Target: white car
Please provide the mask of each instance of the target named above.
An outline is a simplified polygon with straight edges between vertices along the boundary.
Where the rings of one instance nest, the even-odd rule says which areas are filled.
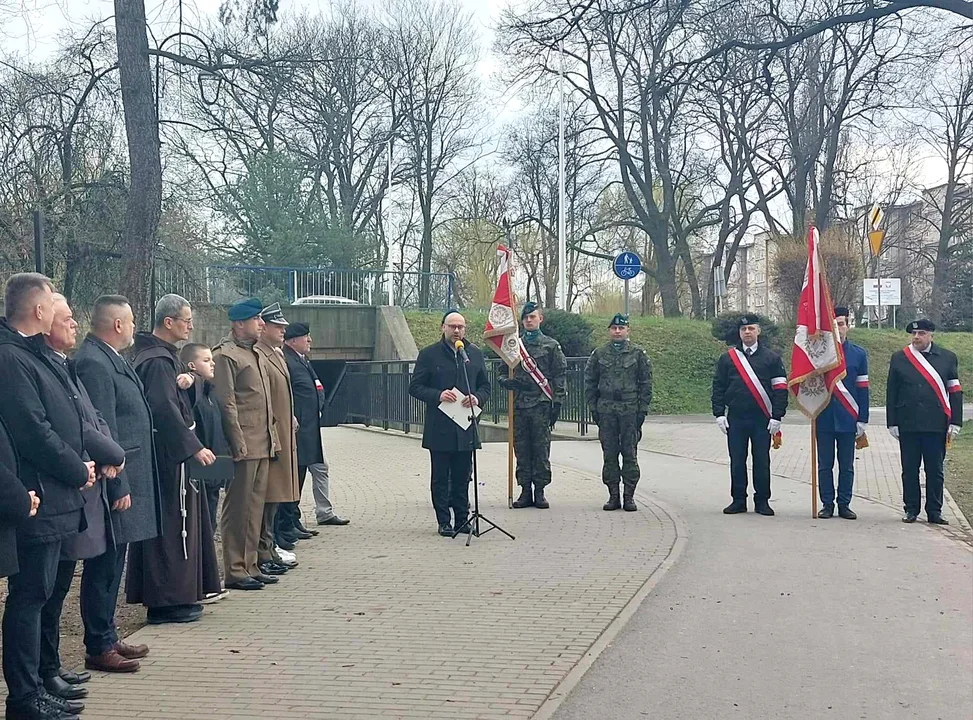
[[[292,305],[358,305],[363,304],[353,300],[342,296],[326,295],[313,295],[296,299]]]

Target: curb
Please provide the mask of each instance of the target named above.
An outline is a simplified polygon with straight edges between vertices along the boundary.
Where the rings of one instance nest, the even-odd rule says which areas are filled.
[[[554,688],[535,713],[531,716],[531,720],[550,720],[600,656],[612,643],[648,596],[678,560],[688,543],[689,533],[688,527],[679,515],[667,504],[656,499],[649,500],[636,491],[640,503],[651,506],[667,518],[673,524],[676,536],[665,559],[652,573],[628,602],[618,613],[575,665]]]

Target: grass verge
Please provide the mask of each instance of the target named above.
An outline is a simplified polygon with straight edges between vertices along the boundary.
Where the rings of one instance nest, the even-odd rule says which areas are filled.
[[[973,434],[968,433],[973,428],[967,427],[954,441],[953,446],[947,453],[946,483],[948,490],[968,520],[973,519]]]

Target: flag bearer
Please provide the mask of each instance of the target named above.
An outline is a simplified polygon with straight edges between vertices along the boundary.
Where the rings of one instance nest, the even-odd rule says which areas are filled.
[[[867,354],[863,348],[847,340],[849,315],[848,307],[834,307],[835,322],[841,341],[847,369],[846,377],[836,384],[830,403],[817,418],[818,485],[822,507],[818,514],[818,518],[832,518],[834,513],[835,491],[833,468],[837,454],[838,469],[837,505],[839,517],[846,519],[856,520],[857,516],[850,508],[853,491],[856,439],[865,435],[869,418],[869,387]]]
[[[779,432],[788,401],[786,372],[780,355],[758,341],[761,331],[758,317],[744,314],[739,321],[740,343],[718,359],[712,386],[712,410],[721,431],[727,435],[730,463],[732,503],[722,511],[726,514],[747,513],[747,463],[748,448],[752,452],[754,500],[755,512],[769,517],[775,514],[770,505],[770,450],[772,437]]]
[[[963,399],[958,373],[957,355],[933,343],[934,324],[925,318],[911,322],[906,328],[912,337],[910,344],[893,355],[890,362],[887,390],[887,427],[899,443],[902,468],[904,515],[903,522],[912,523],[917,520],[922,499],[919,478],[920,462],[925,469],[926,485],[925,511],[929,523],[946,525],[948,521],[942,516],[944,475],[943,466],[947,442],[958,434],[962,425]]]

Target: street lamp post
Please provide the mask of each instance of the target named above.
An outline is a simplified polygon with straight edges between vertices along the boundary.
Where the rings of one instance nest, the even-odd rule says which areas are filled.
[[[562,37],[559,41],[560,64],[559,73],[559,106],[558,169],[558,295],[560,299],[561,309],[568,311],[569,307],[567,292],[567,258],[566,235],[566,198],[565,121],[564,114],[565,110],[564,87],[564,50]]]

